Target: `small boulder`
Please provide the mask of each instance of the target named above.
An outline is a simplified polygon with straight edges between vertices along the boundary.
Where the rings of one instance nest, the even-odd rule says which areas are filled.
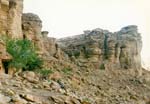
[[[39,79],[34,72],[30,71],[26,71],[22,73],[22,77],[29,81],[30,82],[34,83],[38,83]]]

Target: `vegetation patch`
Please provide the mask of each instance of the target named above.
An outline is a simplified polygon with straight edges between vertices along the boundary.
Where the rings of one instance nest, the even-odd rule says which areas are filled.
[[[84,98],[82,101],[83,104],[91,104],[91,100],[88,98]]]
[[[50,74],[55,73],[50,69],[39,69],[36,71],[44,77],[46,77]]]
[[[39,58],[36,52],[35,48],[33,44],[30,40],[24,39],[7,39],[6,44],[6,48],[8,53],[12,56],[12,60],[8,62],[8,67],[13,67],[17,69],[23,69],[24,71],[27,70],[31,70],[31,71],[36,69],[41,68],[41,67],[43,63],[43,62],[40,57]]]
[[[62,69],[62,72],[66,74],[71,74],[72,70],[72,68],[68,68],[70,67]]]

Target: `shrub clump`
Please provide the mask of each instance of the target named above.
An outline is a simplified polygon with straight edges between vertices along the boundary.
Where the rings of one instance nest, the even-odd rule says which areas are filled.
[[[12,60],[8,62],[8,67],[13,67],[17,69],[23,69],[24,71],[27,70],[33,70],[39,68],[41,68],[42,64],[42,62],[41,58],[39,58],[35,50],[35,48],[33,44],[30,40],[24,39],[8,39],[6,42],[6,48],[8,53],[12,56]]]
[[[37,73],[41,74],[43,78],[48,78],[46,77],[50,74],[52,74],[55,73],[51,70],[53,69],[49,69],[45,68],[43,69],[39,69],[38,68]]]
[[[72,68],[68,67],[67,68],[63,68],[62,71],[63,73],[67,74],[71,74],[72,70]]]

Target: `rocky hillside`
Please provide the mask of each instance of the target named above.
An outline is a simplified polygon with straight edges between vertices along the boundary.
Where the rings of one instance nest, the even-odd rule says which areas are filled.
[[[87,30],[82,34],[70,37],[59,39],[52,38],[47,36],[49,32],[45,31],[42,31],[42,20],[36,14],[30,13],[22,13],[23,5],[23,0],[0,0],[0,69],[0,104],[150,104],[150,73],[141,67],[141,55],[140,55],[142,47],[141,35],[138,32],[137,26],[133,25],[127,26],[123,28],[119,31],[114,33],[99,28],[92,30]],[[3,37],[9,37],[9,39],[25,39],[29,40],[33,43],[36,48],[36,52],[43,61],[43,65],[40,69],[36,69],[33,71],[19,71],[12,67],[6,67],[6,63],[13,59],[13,57],[7,50],[5,40],[4,42]]]

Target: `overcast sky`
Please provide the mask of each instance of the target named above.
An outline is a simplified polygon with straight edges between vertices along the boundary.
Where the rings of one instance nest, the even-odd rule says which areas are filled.
[[[113,32],[113,31],[117,31],[121,28],[128,25],[138,25],[139,29],[139,31],[142,35],[143,39],[143,45],[142,56],[144,60],[149,59],[150,57],[150,8],[149,3],[150,5],[150,0],[24,0],[24,12],[32,12],[38,14],[41,19],[42,19],[43,23],[43,30],[45,30],[49,31],[49,36],[55,37],[58,38],[67,36],[80,34],[83,33],[83,30],[91,30],[95,28],[98,28],[107,29]]]

